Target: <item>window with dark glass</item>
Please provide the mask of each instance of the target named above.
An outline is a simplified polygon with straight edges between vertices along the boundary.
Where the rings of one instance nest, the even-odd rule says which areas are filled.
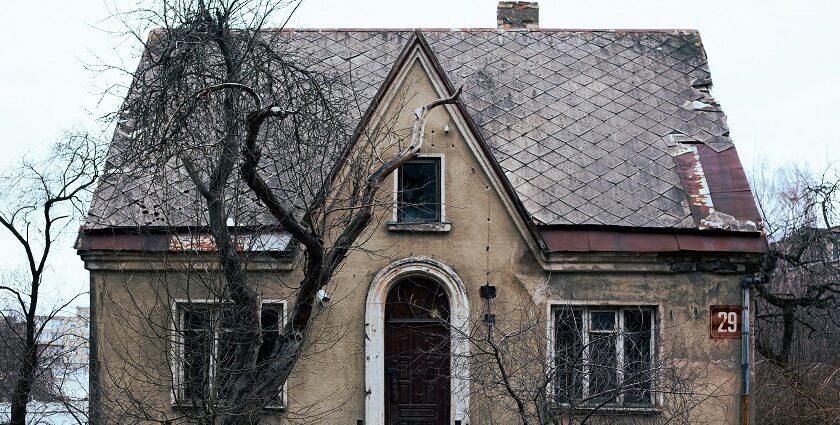
[[[213,342],[210,320],[210,312],[204,309],[184,310],[182,316],[183,351],[182,360],[183,387],[182,394],[185,399],[195,399],[203,396],[205,388],[209,388],[209,373]]]
[[[242,333],[236,324],[241,322],[235,317],[235,310],[222,304],[194,303],[178,306],[180,325],[179,332],[181,336],[180,353],[181,362],[180,387],[179,393],[183,400],[225,400],[229,390],[233,373],[235,349],[240,344],[250,342],[240,340]],[[265,366],[282,331],[283,321],[283,305],[265,303],[261,307],[262,343],[258,353],[257,368]],[[282,406],[283,394],[282,386],[278,391],[276,400],[268,405],[277,407]]]
[[[644,407],[653,405],[652,385],[653,377],[654,309],[632,307],[611,309],[576,307],[558,307],[554,309],[554,356],[555,378],[553,383],[556,402],[584,407],[588,404],[622,407]]]
[[[440,161],[437,157],[427,159],[418,159],[407,162],[401,166],[398,172],[398,221],[406,223],[425,223],[441,221],[441,180]]]
[[[565,309],[555,311],[555,339],[554,343],[555,355],[554,359],[556,375],[554,384],[557,401],[567,404],[573,400],[578,400],[582,397],[583,353],[584,347],[582,329],[582,311]]]

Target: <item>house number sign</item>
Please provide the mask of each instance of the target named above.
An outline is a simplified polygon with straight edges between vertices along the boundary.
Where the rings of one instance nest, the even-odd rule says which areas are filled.
[[[741,321],[742,311],[742,306],[738,305],[714,305],[710,307],[710,337],[713,339],[729,339],[740,338],[742,334],[742,325]]]

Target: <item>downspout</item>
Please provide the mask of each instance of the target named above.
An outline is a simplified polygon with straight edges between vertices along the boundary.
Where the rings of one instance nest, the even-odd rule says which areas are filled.
[[[741,425],[750,425],[749,407],[750,391],[750,359],[751,355],[750,350],[750,291],[752,286],[764,283],[768,280],[765,276],[759,277],[750,277],[741,279],[742,297],[742,317],[741,365],[742,373],[740,403],[740,420]]]

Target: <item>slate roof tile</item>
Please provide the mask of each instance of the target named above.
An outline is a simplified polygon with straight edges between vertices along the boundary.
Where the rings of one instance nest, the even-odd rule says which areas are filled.
[[[615,225],[621,226],[678,228],[695,227],[676,166],[661,137],[680,132],[721,151],[732,147],[725,116],[717,105],[707,110],[692,110],[689,101],[708,98],[708,94],[690,84],[710,85],[710,74],[698,33],[690,31],[559,31],[430,30],[421,32],[452,85],[464,87],[462,102],[528,213],[540,224]],[[278,40],[312,56],[325,70],[347,68],[351,89],[363,107],[371,102],[414,32],[389,30],[284,31]],[[101,184],[91,208],[88,227],[149,224],[147,205],[155,181],[114,176]]]

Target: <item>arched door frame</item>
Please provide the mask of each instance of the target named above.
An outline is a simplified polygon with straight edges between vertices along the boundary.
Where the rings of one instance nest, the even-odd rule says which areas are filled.
[[[450,421],[466,423],[469,410],[469,372],[468,363],[469,343],[465,336],[468,330],[468,300],[463,282],[455,272],[443,263],[424,257],[414,257],[395,261],[384,268],[373,278],[366,300],[365,371],[366,400],[365,405],[365,425],[384,425],[385,420],[384,415],[384,310],[387,294],[394,284],[406,277],[417,276],[433,279],[444,288],[449,299],[450,309],[450,337],[451,405]]]

